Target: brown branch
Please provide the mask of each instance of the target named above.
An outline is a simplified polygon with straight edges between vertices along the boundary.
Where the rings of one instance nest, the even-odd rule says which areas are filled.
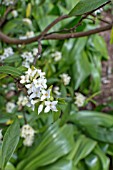
[[[112,28],[113,24],[112,22],[110,25],[109,23],[109,25],[98,28],[88,31],[82,32],[72,33],[62,34],[52,33],[46,34],[42,40],[62,40],[72,38],[77,38],[87,36],[98,33],[109,30]],[[23,40],[11,38],[1,32],[0,33],[0,39],[4,42],[10,44],[29,44],[34,42],[40,40],[40,35],[35,37]]]

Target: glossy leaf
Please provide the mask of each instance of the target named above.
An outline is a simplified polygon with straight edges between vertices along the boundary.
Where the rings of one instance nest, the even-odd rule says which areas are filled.
[[[85,158],[85,163],[87,167],[88,170],[100,170],[102,168],[101,163],[99,158],[96,154],[92,153]]]
[[[76,5],[75,3],[75,7],[71,10],[72,11],[68,14],[72,16],[77,15],[81,15],[88,12],[92,11],[99,7],[105,3],[109,1],[107,0],[101,0],[97,1],[99,0],[92,1],[91,0],[89,4],[89,1],[85,0],[79,0],[79,1]]]
[[[82,135],[80,135],[77,139],[76,141],[75,139],[75,144],[72,151],[71,152],[68,157],[68,159],[73,159],[74,163],[74,165],[78,165],[77,164],[80,160],[84,158],[89,154],[90,154],[91,151],[95,148],[96,144],[96,142],[91,139],[86,137]]]

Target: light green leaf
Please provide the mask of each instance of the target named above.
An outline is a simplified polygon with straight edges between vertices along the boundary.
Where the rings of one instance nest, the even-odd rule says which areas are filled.
[[[20,128],[18,119],[16,118],[13,123],[7,130],[3,139],[2,152],[2,169],[4,169],[4,168],[9,160],[10,160],[11,157],[14,152],[19,141],[20,132]]]
[[[68,14],[72,16],[77,15],[81,15],[88,12],[92,11],[99,7],[105,3],[109,1],[107,0],[98,0],[90,1],[90,2],[87,0],[80,0],[71,11],[71,12]]]

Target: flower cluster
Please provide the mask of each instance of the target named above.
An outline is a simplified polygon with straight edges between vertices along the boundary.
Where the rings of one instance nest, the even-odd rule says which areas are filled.
[[[6,105],[6,110],[8,113],[12,113],[14,108],[16,107],[15,103],[11,102],[8,102]]]
[[[0,56],[0,61],[3,61],[7,58],[13,55],[14,53],[12,48],[10,47],[4,49],[4,53],[1,55]]]
[[[25,52],[21,54],[21,58],[22,57],[24,61],[23,60],[22,65],[26,67],[27,68],[29,68],[31,63],[33,63],[34,58],[32,53],[30,52]]]
[[[67,74],[65,73],[64,73],[60,75],[61,78],[64,84],[64,85],[68,85],[70,82],[71,77]]]
[[[2,141],[3,136],[2,133],[2,129],[0,129],[0,144]]]
[[[75,95],[76,95],[75,99],[75,103],[78,107],[82,107],[84,104],[86,98],[83,94],[79,93],[76,92]]]
[[[12,5],[13,5],[14,1],[15,0],[3,0],[2,4],[7,6]]]
[[[23,60],[22,65],[27,68],[30,68],[30,64],[32,64],[34,60],[34,58],[37,54],[38,52],[38,48],[33,48],[32,52],[29,52],[27,51],[21,54],[21,56]],[[38,56],[38,58],[39,58],[39,57]]]
[[[31,147],[34,141],[34,138],[35,130],[28,124],[25,125],[23,125],[21,131],[21,137],[24,138],[23,144],[26,146],[30,147],[30,145]]]
[[[28,98],[26,96],[20,95],[18,99],[17,104],[19,106],[25,106],[28,102]]]
[[[56,104],[57,106],[58,101],[53,101],[53,97],[51,95],[51,87],[47,89],[47,79],[45,77],[45,72],[43,72],[39,69],[36,69],[34,66],[33,68],[29,68],[25,73],[25,75],[21,76],[20,84],[21,82],[21,84],[25,84],[25,86],[27,89],[28,97],[28,101],[27,106],[32,108],[34,111],[35,105],[37,102],[39,105],[38,110],[38,114],[40,114],[45,106],[44,112],[46,113],[50,111],[50,110],[55,111],[57,111]]]
[[[61,52],[57,51],[54,53],[53,52],[51,56],[55,59],[53,60],[56,62],[58,61],[61,60],[62,56]]]

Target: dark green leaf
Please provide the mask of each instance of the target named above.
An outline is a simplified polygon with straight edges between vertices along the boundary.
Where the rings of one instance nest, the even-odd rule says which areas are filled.
[[[10,74],[16,76],[20,76],[22,74],[17,68],[9,66],[1,66],[0,69],[0,73],[5,73],[9,75]]]
[[[2,152],[2,169],[4,169],[4,167],[5,167],[7,163],[10,159],[15,150],[19,140],[20,132],[20,128],[18,119],[16,118],[12,125],[8,128],[3,139]]]

